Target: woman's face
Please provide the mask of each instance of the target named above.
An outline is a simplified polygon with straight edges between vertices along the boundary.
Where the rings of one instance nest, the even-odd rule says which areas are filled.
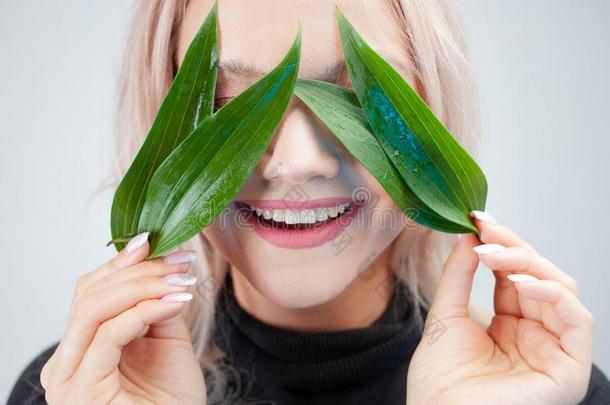
[[[403,230],[408,222],[373,176],[339,144],[332,134],[295,95],[269,147],[261,158],[257,167],[225,213],[203,232],[213,244],[262,296],[277,305],[288,308],[303,308],[322,304],[340,294]],[[371,1],[279,0],[221,0],[219,4],[219,43],[220,65],[216,95],[218,107],[225,104],[281,61],[294,39],[299,21],[302,25],[302,44],[299,77],[322,80],[351,87],[344,64],[335,11],[336,4],[372,47],[380,53],[413,84],[414,80],[408,68],[408,53],[398,22],[388,8]],[[213,0],[191,0],[181,27],[178,54],[180,62],[190,42],[213,5]]]

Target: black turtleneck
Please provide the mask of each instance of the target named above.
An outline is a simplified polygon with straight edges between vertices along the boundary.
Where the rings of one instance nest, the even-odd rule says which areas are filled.
[[[398,283],[386,311],[371,325],[364,328],[327,332],[295,332],[274,327],[256,319],[240,307],[233,294],[232,278],[228,275],[216,305],[216,326],[214,341],[226,355],[217,364],[228,377],[228,383],[223,391],[221,400],[213,404],[239,405],[346,404],[354,405],[365,404],[404,405],[406,396],[406,377],[410,359],[421,337],[421,331],[414,319],[413,306],[409,304],[406,288]],[[26,366],[13,387],[7,404],[45,405],[44,390],[40,384],[40,371],[57,346],[57,342],[41,352]],[[610,404],[610,384],[602,372],[594,365],[586,398],[581,404]],[[206,372],[206,385],[209,392],[215,381],[212,375]]]
[[[402,284],[398,283],[389,305],[381,317],[368,327],[330,332],[299,332],[280,329],[259,321],[241,308],[234,296],[231,277],[227,276],[216,306],[216,332],[214,341],[226,355],[225,362],[240,370],[241,384],[241,392],[232,395],[244,397],[249,401],[262,400],[274,401],[278,404],[327,404],[347,403],[351,404],[396,403],[405,404],[405,388],[407,365],[421,337],[421,330],[413,318],[413,313]]]
[[[408,298],[408,292],[402,283],[397,283],[387,310],[369,327],[329,332],[297,332],[274,327],[255,318],[241,307],[234,296],[232,281],[229,273],[220,293],[216,306],[216,329],[214,341],[226,355],[219,363],[222,369],[231,377],[222,403],[254,405],[347,404],[353,405],[368,404],[401,405],[406,404],[406,385],[409,362],[422,336],[422,332],[414,317],[413,305]],[[610,384],[602,372],[594,365],[586,398],[581,404],[610,404]],[[426,316],[425,310],[421,307],[422,315]]]

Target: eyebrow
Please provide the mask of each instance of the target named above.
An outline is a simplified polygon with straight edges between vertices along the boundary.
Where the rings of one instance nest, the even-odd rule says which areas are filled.
[[[233,59],[231,59],[220,63],[218,69],[220,71],[247,78],[255,79],[262,76],[266,73],[257,67],[250,64]],[[339,74],[347,70],[346,64],[344,60],[340,60],[336,62],[325,66],[321,74],[313,78],[313,79],[330,82],[336,80]],[[395,58],[389,56],[379,51],[375,51],[379,54],[389,63],[394,67],[403,69],[404,73],[408,72],[406,65]]]

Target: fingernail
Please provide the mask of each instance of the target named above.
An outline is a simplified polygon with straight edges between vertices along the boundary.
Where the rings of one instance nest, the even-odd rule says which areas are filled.
[[[492,243],[490,244],[486,244],[480,245],[473,247],[473,250],[478,254],[486,254],[497,253],[505,251],[507,249],[503,246],[498,244],[494,244]]]
[[[194,251],[177,251],[163,257],[164,264],[173,265],[185,263],[189,263],[194,261],[198,258]]]
[[[525,282],[533,282],[538,281],[540,280],[535,277],[527,274],[510,274],[506,277],[511,281],[516,283]]]
[[[161,300],[165,302],[185,302],[190,301],[193,297],[193,295],[189,293],[171,293],[173,294],[169,294],[162,297]]]
[[[129,241],[126,247],[125,246],[126,254],[128,255],[132,253],[141,247],[147,242],[149,234],[149,232],[144,232],[137,235]]]
[[[498,223],[497,222],[493,216],[487,212],[480,211],[476,210],[473,210],[470,214],[470,216],[475,218],[478,220],[489,223],[494,224]]]
[[[191,286],[195,284],[197,279],[196,276],[191,275],[182,273],[172,273],[174,274],[169,274],[163,277],[164,280],[167,284],[175,286]]]

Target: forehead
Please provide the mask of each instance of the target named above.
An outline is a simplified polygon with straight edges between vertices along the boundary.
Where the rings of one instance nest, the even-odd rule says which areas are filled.
[[[299,21],[302,27],[301,58],[299,76],[314,78],[322,76],[326,67],[343,59],[341,44],[336,20],[335,7],[337,5],[367,42],[405,76],[407,80],[411,81],[409,54],[399,23],[389,7],[384,1],[362,0],[255,0],[219,0],[218,11],[220,64],[230,61],[244,62],[262,72],[268,72],[282,59],[294,39]],[[179,30],[179,38],[177,58],[180,63],[192,39],[214,4],[214,0],[191,0]]]

